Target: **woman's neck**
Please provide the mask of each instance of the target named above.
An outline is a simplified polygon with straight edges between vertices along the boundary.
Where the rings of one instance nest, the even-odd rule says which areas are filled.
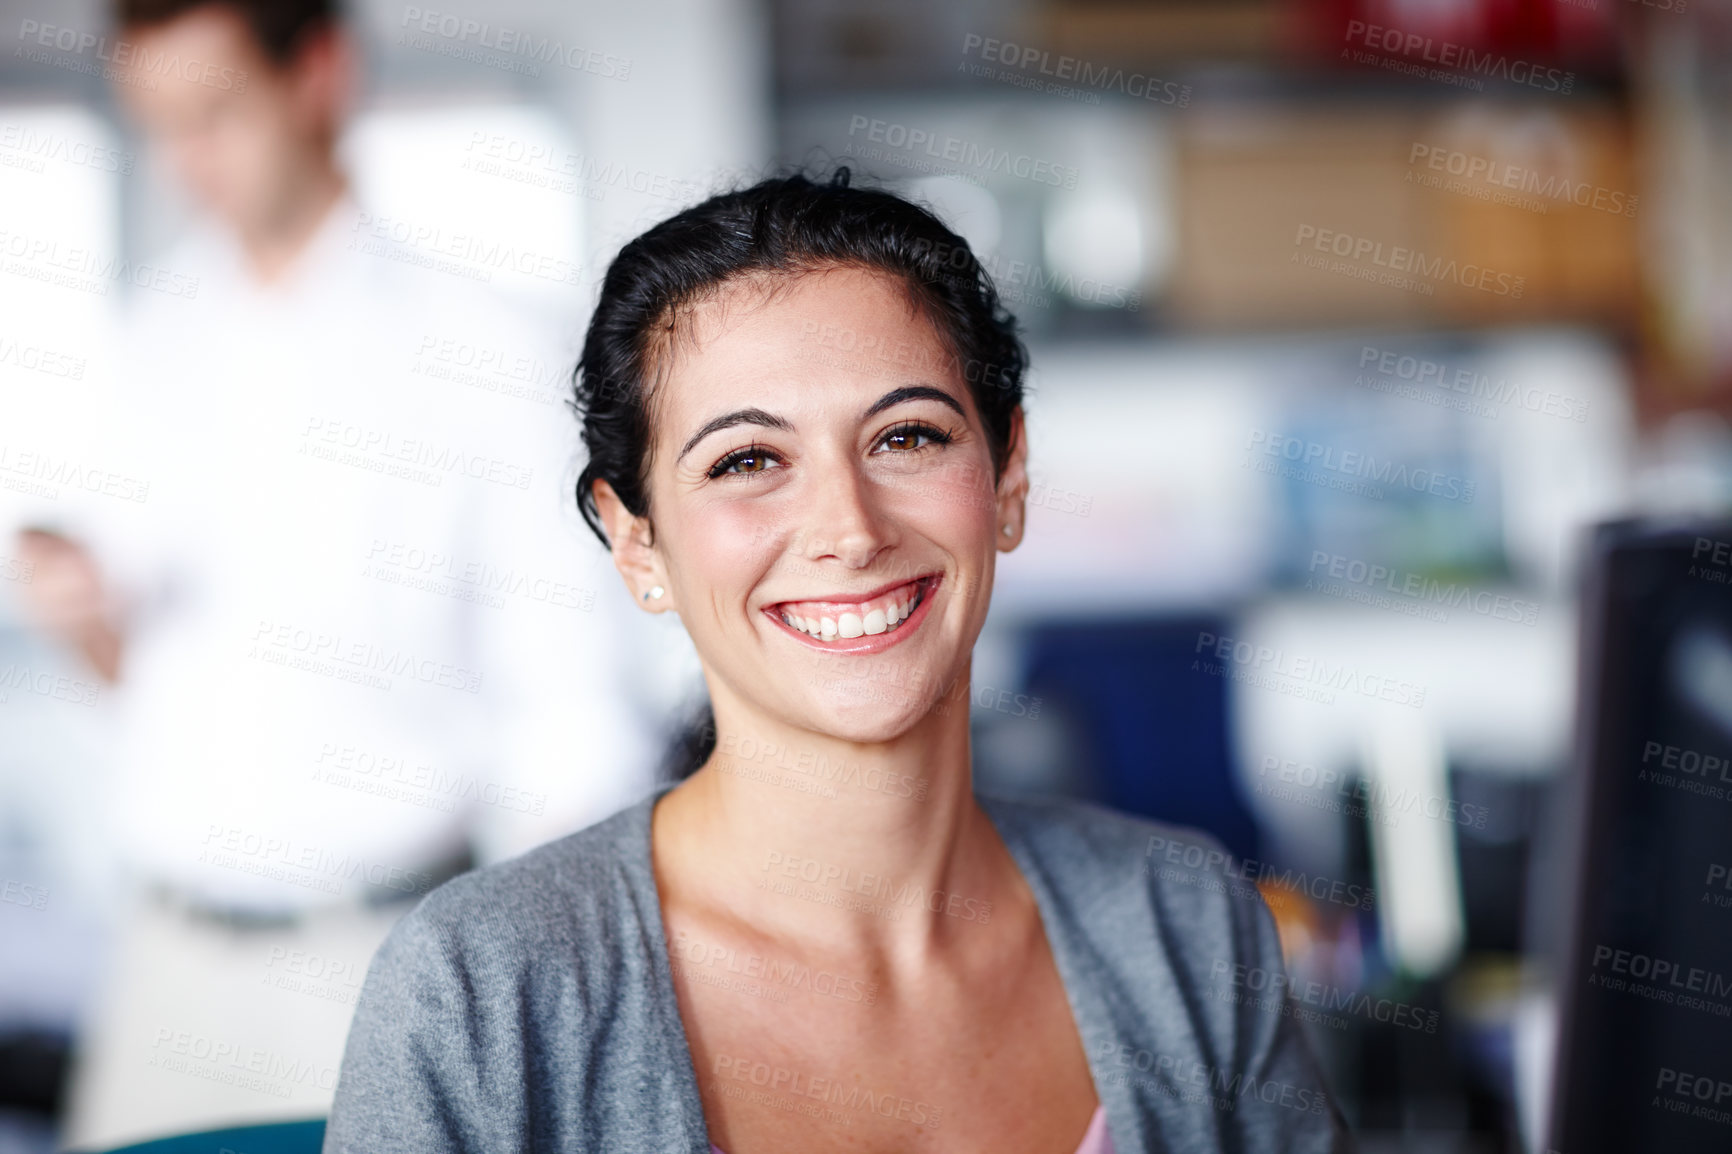
[[[966,683],[906,732],[890,742],[862,744],[788,726],[718,699],[717,744],[705,766],[657,805],[651,837],[665,905],[698,917],[723,919],[800,948],[846,950],[913,967],[956,934],[986,923],[1018,894],[1018,876],[991,822],[975,803],[971,781]]]

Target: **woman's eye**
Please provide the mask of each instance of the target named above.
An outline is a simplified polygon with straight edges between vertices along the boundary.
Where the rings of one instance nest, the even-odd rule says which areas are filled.
[[[767,471],[773,462],[773,456],[765,450],[748,448],[731,453],[716,464],[709,472],[711,479],[726,475],[750,475]]]
[[[906,425],[896,427],[885,434],[878,444],[892,452],[914,451],[925,447],[929,444],[943,444],[949,441],[950,437],[938,429],[923,425]]]

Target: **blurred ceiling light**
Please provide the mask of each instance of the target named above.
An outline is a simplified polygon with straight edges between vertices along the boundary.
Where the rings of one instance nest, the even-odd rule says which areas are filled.
[[[911,198],[927,205],[954,231],[964,238],[976,255],[984,259],[996,251],[1002,232],[1001,212],[996,198],[986,188],[954,176],[930,176],[909,182],[907,190]]]
[[[1098,291],[1102,285],[1128,293],[1143,283],[1145,268],[1143,246],[1144,233],[1138,202],[1128,193],[1114,188],[1054,197],[1045,214],[1043,250],[1049,276],[1078,303],[1094,304],[1113,299],[1111,293]]]

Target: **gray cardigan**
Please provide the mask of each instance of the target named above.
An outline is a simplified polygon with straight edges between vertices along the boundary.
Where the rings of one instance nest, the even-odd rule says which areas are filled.
[[[649,818],[657,793],[605,821],[514,859],[466,874],[434,890],[395,926],[371,963],[348,1039],[324,1146],[325,1154],[568,1152],[710,1154],[698,1083],[679,1010],[651,865]],[[1215,843],[1200,835],[1074,802],[979,798],[1032,888],[1118,1154],[1140,1151],[1344,1151],[1347,1130],[1287,1003],[1243,997],[1245,966],[1284,973],[1273,921],[1254,888],[1234,879]]]

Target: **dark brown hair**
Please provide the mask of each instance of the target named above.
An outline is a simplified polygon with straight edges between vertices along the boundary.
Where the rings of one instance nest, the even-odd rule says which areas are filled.
[[[592,495],[595,481],[605,479],[634,516],[648,513],[649,383],[680,310],[735,279],[769,273],[795,275],[824,268],[853,267],[882,271],[904,284],[915,307],[931,323],[950,350],[951,366],[967,381],[984,425],[995,469],[1001,470],[1009,450],[1013,412],[1020,406],[1028,355],[993,283],[965,241],[924,208],[887,191],[849,186],[849,170],[844,166],[825,184],[797,175],[766,180],[745,189],[715,196],[649,229],[624,247],[607,270],[576,372],[573,405],[581,420],[588,459],[577,483],[577,501],[587,524],[607,544]]]
[[[647,516],[651,378],[664,356],[681,310],[738,278],[851,267],[882,271],[905,285],[912,304],[940,335],[977,405],[997,475],[1008,457],[1014,414],[1021,404],[1028,355],[991,279],[965,241],[924,208],[884,190],[852,187],[847,166],[822,183],[801,175],[779,177],[708,199],[647,230],[624,247],[606,272],[575,376],[573,407],[581,420],[588,457],[577,483],[577,502],[586,521],[605,546],[607,539],[592,495],[596,480],[606,480],[632,515]],[[676,780],[694,773],[713,754],[718,734],[707,701],[675,737],[662,771]]]
[[[146,27],[166,23],[195,10],[217,7],[228,9],[240,15],[267,56],[279,66],[291,61],[307,33],[335,25],[338,17],[336,0],[114,0],[115,18],[122,28]]]

